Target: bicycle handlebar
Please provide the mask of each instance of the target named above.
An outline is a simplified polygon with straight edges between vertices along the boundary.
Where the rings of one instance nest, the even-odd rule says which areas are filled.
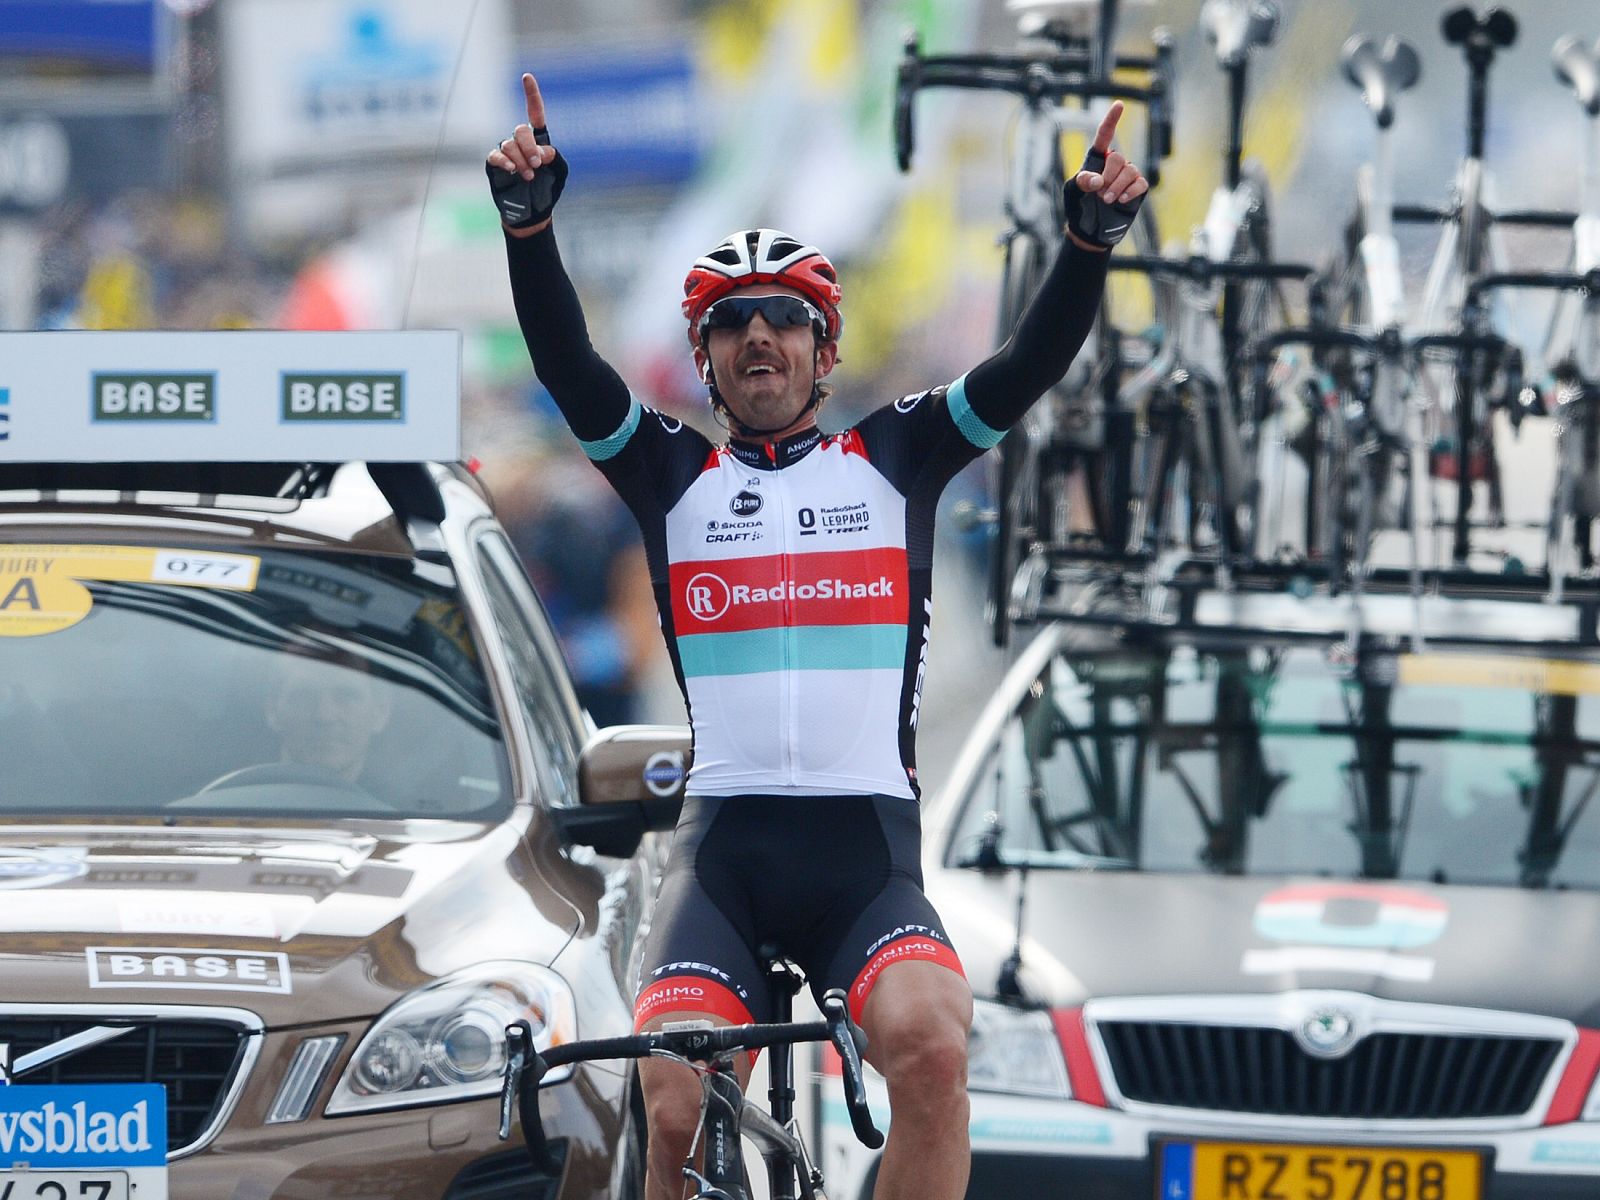
[[[1306,264],[1216,261],[1199,256],[1180,259],[1149,256],[1113,256],[1108,264],[1109,269],[1119,271],[1136,271],[1154,275],[1167,275],[1183,278],[1202,284],[1221,279],[1305,279],[1316,273],[1316,269]]]
[[[541,1169],[559,1169],[550,1152],[539,1109],[538,1091],[547,1072],[560,1066],[600,1059],[649,1057],[660,1052],[700,1061],[708,1061],[728,1052],[806,1041],[831,1043],[841,1058],[846,1105],[856,1137],[870,1149],[879,1149],[885,1140],[873,1123],[867,1100],[861,1058],[867,1044],[866,1033],[850,1018],[844,992],[833,988],[823,998],[824,1021],[658,1030],[634,1035],[574,1042],[540,1051],[532,1050],[531,1029],[525,1020],[507,1026],[507,1058],[501,1093],[499,1138],[509,1138],[513,1097],[521,1114],[524,1135],[531,1156]]]
[[[915,147],[914,98],[918,90],[935,87],[1004,91],[1035,102],[1072,96],[1084,99],[1118,99],[1145,104],[1148,112],[1145,173],[1153,187],[1159,180],[1159,162],[1172,152],[1172,121],[1170,107],[1172,38],[1158,34],[1154,56],[1117,56],[1113,69],[1147,72],[1151,77],[1143,87],[1114,80],[1110,72],[1095,73],[1091,55],[1087,51],[1061,50],[1046,54],[994,53],[923,55],[916,34],[907,37],[897,74],[894,122],[896,160],[902,173],[909,170]]]

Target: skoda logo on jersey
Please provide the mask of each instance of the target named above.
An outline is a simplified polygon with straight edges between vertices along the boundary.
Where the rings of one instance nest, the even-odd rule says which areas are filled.
[[[685,603],[690,613],[701,621],[713,621],[721,617],[729,608],[732,598],[730,586],[719,576],[708,572],[701,572],[690,579],[685,590]]]
[[[748,490],[742,490],[730,500],[730,510],[734,516],[747,517],[752,516],[761,510],[763,503],[762,498],[757,494]]]

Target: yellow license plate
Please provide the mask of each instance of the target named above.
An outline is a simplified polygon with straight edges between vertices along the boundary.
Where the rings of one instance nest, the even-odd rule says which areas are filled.
[[[1325,1146],[1264,1143],[1173,1143],[1161,1145],[1157,1200],[1481,1200],[1483,1159],[1477,1151],[1355,1146]]]

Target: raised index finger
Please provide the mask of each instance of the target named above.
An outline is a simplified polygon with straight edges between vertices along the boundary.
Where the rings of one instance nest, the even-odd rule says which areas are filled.
[[[1112,104],[1101,122],[1093,140],[1092,149],[1103,155],[1110,151],[1114,134],[1125,107],[1121,100],[1116,100]],[[525,80],[532,77],[525,76]]]
[[[522,79],[526,100],[526,108],[529,124],[536,129],[546,126],[544,103],[536,79],[531,73],[523,73]]]

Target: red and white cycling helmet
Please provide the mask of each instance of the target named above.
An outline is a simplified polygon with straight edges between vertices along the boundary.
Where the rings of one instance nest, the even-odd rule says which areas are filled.
[[[708,307],[734,290],[748,285],[770,283],[793,287],[819,308],[824,317],[827,339],[838,339],[843,327],[839,308],[842,292],[834,267],[821,251],[777,230],[762,228],[737,231],[694,263],[685,281],[682,310],[687,320],[690,345],[699,346],[698,326]]]

